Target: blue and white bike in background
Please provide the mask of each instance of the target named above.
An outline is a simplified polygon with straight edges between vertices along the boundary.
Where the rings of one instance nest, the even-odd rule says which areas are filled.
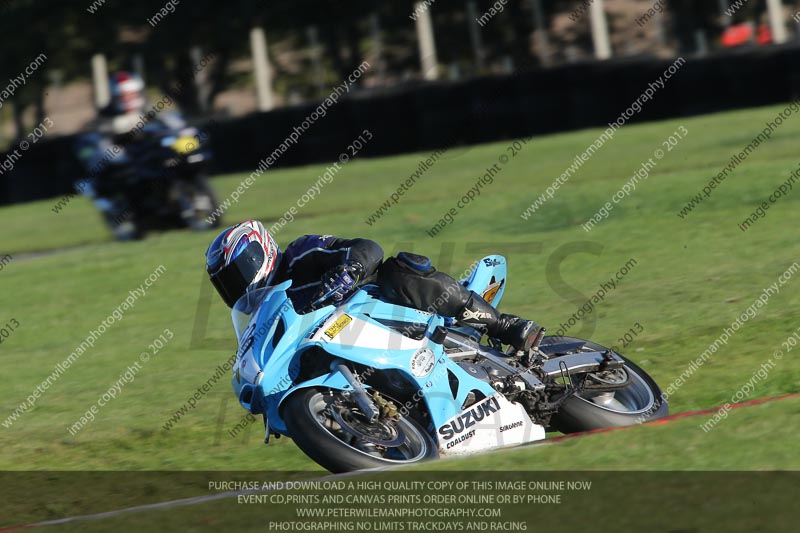
[[[253,414],[264,414],[266,435],[287,435],[315,462],[334,472],[412,463],[441,456],[470,454],[544,439],[548,429],[570,432],[634,424],[666,416],[668,407],[657,385],[644,371],[624,357],[600,345],[575,338],[540,335],[529,353],[506,353],[495,339],[481,345],[482,331],[457,326],[450,318],[382,301],[376,286],[366,285],[337,306],[328,305],[300,315],[285,293],[292,283],[288,282],[245,296],[234,307],[233,320],[240,345],[232,384],[241,404]],[[506,286],[507,264],[502,256],[492,255],[480,261],[464,284],[496,306],[500,301]]]

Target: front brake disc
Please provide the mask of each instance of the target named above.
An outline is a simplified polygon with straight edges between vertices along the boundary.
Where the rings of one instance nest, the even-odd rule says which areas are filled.
[[[374,423],[369,423],[360,414],[353,411],[346,406],[332,406],[331,413],[334,419],[343,429],[361,440],[382,446],[391,447],[396,447],[402,444],[407,439],[405,433],[396,424],[389,424],[380,419]]]

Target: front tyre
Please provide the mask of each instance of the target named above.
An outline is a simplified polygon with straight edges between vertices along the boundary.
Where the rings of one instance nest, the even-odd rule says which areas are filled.
[[[213,191],[205,175],[199,174],[191,181],[180,183],[178,189],[178,201],[184,226],[196,231],[205,231],[217,228],[221,225],[221,219],[216,214],[219,204]]]
[[[626,362],[621,369],[603,373],[594,373],[582,376],[592,381],[597,388],[593,390],[585,390],[565,402],[551,421],[552,428],[565,433],[572,433],[596,429],[618,427],[634,425],[662,418],[668,415],[668,404],[656,382],[642,369],[631,361],[620,355]],[[567,342],[584,342],[583,349],[594,351],[606,351],[605,347],[592,342],[570,337],[550,337],[544,339],[543,344],[549,344]],[[603,385],[608,385],[608,390],[602,390]]]
[[[363,416],[348,392],[323,388],[308,388],[296,391],[285,401],[282,414],[290,436],[301,450],[318,464],[335,473],[372,468],[415,463],[438,455],[435,444],[427,433],[415,420],[398,414],[391,418],[382,416],[373,425]]]

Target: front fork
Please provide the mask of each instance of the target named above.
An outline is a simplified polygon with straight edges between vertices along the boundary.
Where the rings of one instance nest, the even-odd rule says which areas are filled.
[[[352,390],[355,400],[367,419],[371,424],[376,422],[380,414],[379,408],[374,404],[361,383],[352,373],[348,367],[339,360],[335,360],[331,365],[331,369],[339,372],[347,382]]]

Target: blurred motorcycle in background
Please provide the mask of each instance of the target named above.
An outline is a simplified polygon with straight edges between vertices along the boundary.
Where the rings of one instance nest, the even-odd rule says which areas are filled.
[[[218,207],[218,202],[209,184],[206,169],[211,156],[203,138],[194,127],[175,130],[159,126],[142,130],[133,140],[123,143],[104,137],[99,133],[89,133],[79,140],[78,155],[82,160],[95,162],[87,165],[91,176],[75,185],[80,192],[92,198],[104,217],[105,221],[118,240],[142,239],[148,231],[177,228],[190,228],[194,230],[206,230],[219,227],[221,220],[217,217],[210,221],[209,217]]]

